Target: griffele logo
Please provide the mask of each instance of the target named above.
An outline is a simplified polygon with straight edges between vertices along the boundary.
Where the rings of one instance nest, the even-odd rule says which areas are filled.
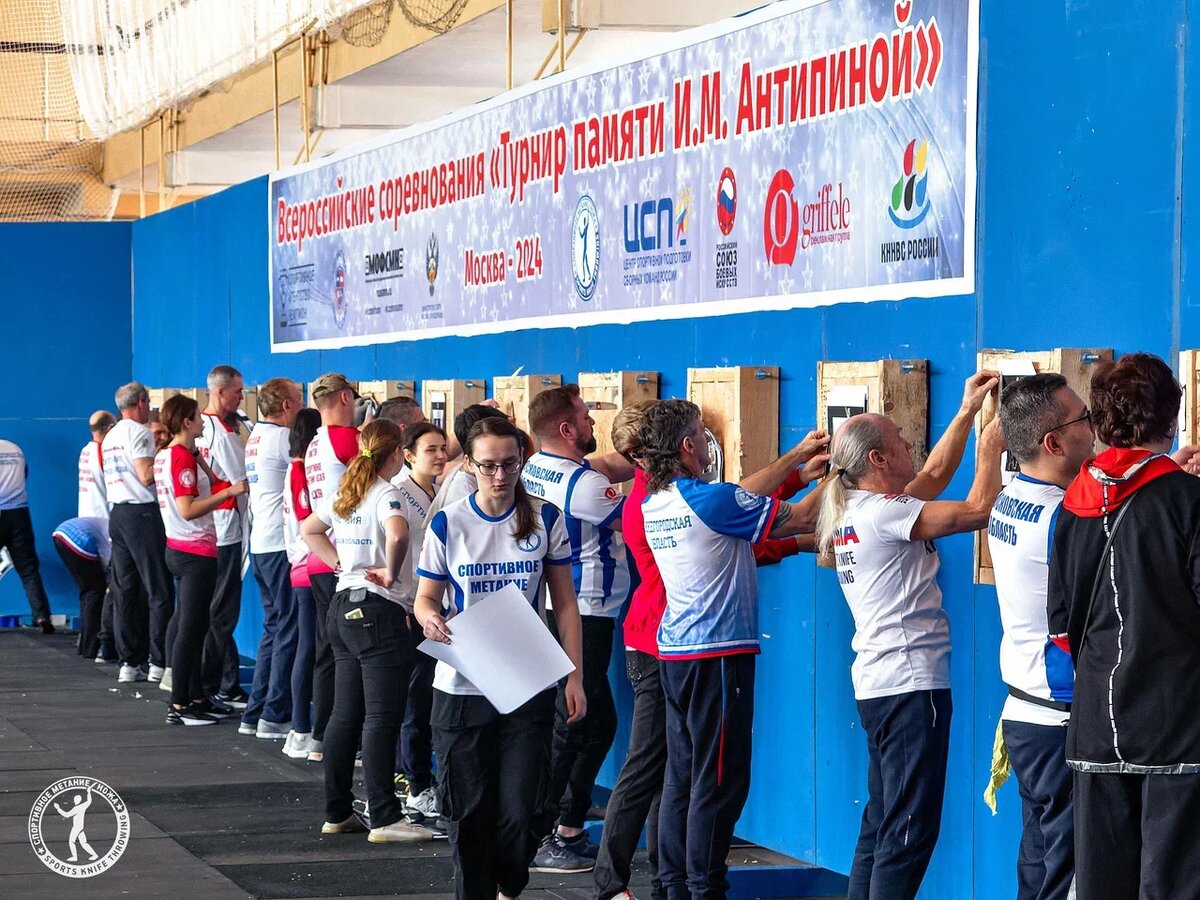
[[[928,214],[930,207],[930,201],[927,190],[928,182],[927,162],[929,142],[924,140],[918,147],[916,139],[908,143],[903,156],[903,173],[892,189],[888,214],[894,224],[903,229],[910,229],[919,226]]]
[[[718,184],[717,201],[717,221],[720,232],[727,237],[731,232],[735,222],[737,203],[737,189],[735,176],[731,168],[727,167],[722,171]]]
[[[843,184],[839,182],[836,186],[827,183],[818,190],[816,201],[805,205],[803,212],[801,248],[807,250],[814,245],[825,243],[840,243],[850,239],[850,230],[851,201],[845,192]]]
[[[768,261],[771,265],[793,265],[800,233],[800,221],[798,205],[792,195],[795,185],[791,174],[785,168],[777,171],[770,184],[765,205],[763,225],[764,245]]]

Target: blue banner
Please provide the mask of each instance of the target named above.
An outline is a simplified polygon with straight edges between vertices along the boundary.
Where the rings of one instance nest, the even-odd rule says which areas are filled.
[[[795,0],[671,37],[651,56],[535,83],[446,117],[272,176],[269,189],[271,337],[274,352],[509,330],[672,318],[974,292],[978,0]]]

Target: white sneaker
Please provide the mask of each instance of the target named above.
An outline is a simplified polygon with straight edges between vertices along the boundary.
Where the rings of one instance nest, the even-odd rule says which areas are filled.
[[[323,744],[321,741],[311,740],[307,757],[308,761],[323,762]]]
[[[435,790],[431,786],[417,795],[409,793],[405,801],[405,812],[411,816],[417,821],[422,821],[426,818],[436,819],[440,815]]]
[[[255,736],[257,729],[257,725],[243,722],[238,725],[238,735],[246,735]]]
[[[273,723],[260,718],[255,731],[256,738],[266,740],[284,740],[289,732],[289,728],[287,723]]]
[[[368,841],[374,843],[404,843],[430,841],[434,840],[435,834],[432,830],[401,820],[386,826],[371,828],[368,834]]]
[[[291,731],[283,748],[283,753],[290,758],[297,759],[307,759],[312,743],[312,738],[311,733],[299,733]]]
[[[143,669],[126,664],[122,664],[119,670],[118,679],[118,683],[132,683],[142,681],[146,681],[147,677],[146,673]]]
[[[157,683],[162,681],[166,669],[163,667],[151,664],[149,668],[148,677],[148,681]]]
[[[168,666],[164,671],[160,680],[159,681],[159,689],[169,692],[172,691],[173,686],[172,677],[172,669]]]

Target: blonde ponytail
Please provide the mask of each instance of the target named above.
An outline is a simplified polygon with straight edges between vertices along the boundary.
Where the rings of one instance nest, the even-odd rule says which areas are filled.
[[[845,515],[850,490],[857,487],[861,479],[869,473],[869,452],[884,449],[884,433],[871,415],[854,416],[843,424],[834,435],[831,447],[831,472],[820,502],[816,530],[819,552],[826,555],[832,551],[837,531],[841,526]]]
[[[333,507],[334,514],[343,519],[348,519],[359,506],[378,477],[383,466],[402,444],[402,432],[395,423],[385,419],[377,419],[365,426],[359,436],[360,453],[350,463],[341,480]]]

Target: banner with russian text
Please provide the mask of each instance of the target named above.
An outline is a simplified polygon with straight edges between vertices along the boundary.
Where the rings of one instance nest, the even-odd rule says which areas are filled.
[[[614,323],[974,292],[978,0],[783,0],[741,17],[667,37],[653,55],[538,82],[435,121],[272,176],[269,188],[271,339],[274,352],[531,328]]]

